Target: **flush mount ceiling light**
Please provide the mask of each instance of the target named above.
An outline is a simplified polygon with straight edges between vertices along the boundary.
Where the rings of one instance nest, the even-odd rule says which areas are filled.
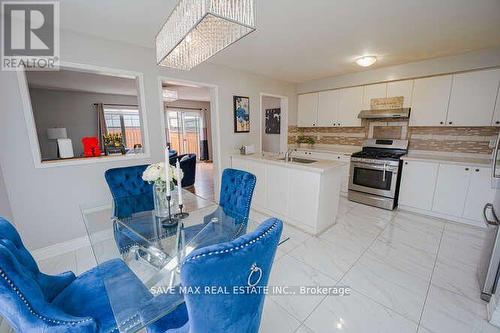
[[[254,0],[180,0],[156,37],[156,51],[157,61],[159,65],[178,69],[189,70],[255,30],[255,11]]]
[[[364,56],[357,59],[356,58],[356,62],[359,66],[366,67],[373,65],[377,60],[378,59],[374,56]]]

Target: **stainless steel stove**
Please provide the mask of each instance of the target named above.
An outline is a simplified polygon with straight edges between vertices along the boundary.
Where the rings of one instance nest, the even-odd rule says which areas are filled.
[[[368,139],[363,144],[362,151],[354,153],[351,157],[348,199],[353,201],[386,209],[393,210],[397,205],[401,175],[402,162],[401,157],[407,154],[408,146],[408,140]]]

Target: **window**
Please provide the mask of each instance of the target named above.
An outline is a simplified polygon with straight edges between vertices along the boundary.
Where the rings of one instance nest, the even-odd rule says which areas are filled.
[[[111,108],[104,105],[104,115],[108,134],[120,133],[123,139],[123,143],[127,149],[134,148],[135,145],[143,145],[141,130],[141,123],[138,109],[124,108],[123,109],[117,108]]]

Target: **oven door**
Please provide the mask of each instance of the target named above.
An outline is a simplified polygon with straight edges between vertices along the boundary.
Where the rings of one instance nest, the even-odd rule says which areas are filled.
[[[390,165],[386,163],[377,164],[373,163],[355,162],[351,162],[350,167],[350,172],[349,189],[351,190],[373,194],[391,198],[395,197],[397,181],[398,166]]]

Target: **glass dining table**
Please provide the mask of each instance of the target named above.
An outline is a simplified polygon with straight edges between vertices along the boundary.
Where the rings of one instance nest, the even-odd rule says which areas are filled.
[[[138,210],[141,203],[151,201],[145,195],[131,196],[107,202],[88,205],[81,208],[91,246],[97,265],[98,272],[102,279],[118,328],[120,332],[137,332],[171,312],[184,302],[180,284],[180,275],[183,259],[191,252],[202,247],[233,240],[246,232],[249,220],[225,209],[215,203],[195,195],[183,189],[183,211],[189,213],[186,217],[179,219],[175,225],[170,225],[168,219],[157,217],[154,210],[146,210],[131,214],[118,213],[117,206],[128,207],[132,211]],[[108,268],[113,261],[120,261],[124,269],[115,270],[110,273]],[[175,199],[172,204],[172,214],[180,213]],[[174,190],[172,197],[177,199],[177,194]]]

